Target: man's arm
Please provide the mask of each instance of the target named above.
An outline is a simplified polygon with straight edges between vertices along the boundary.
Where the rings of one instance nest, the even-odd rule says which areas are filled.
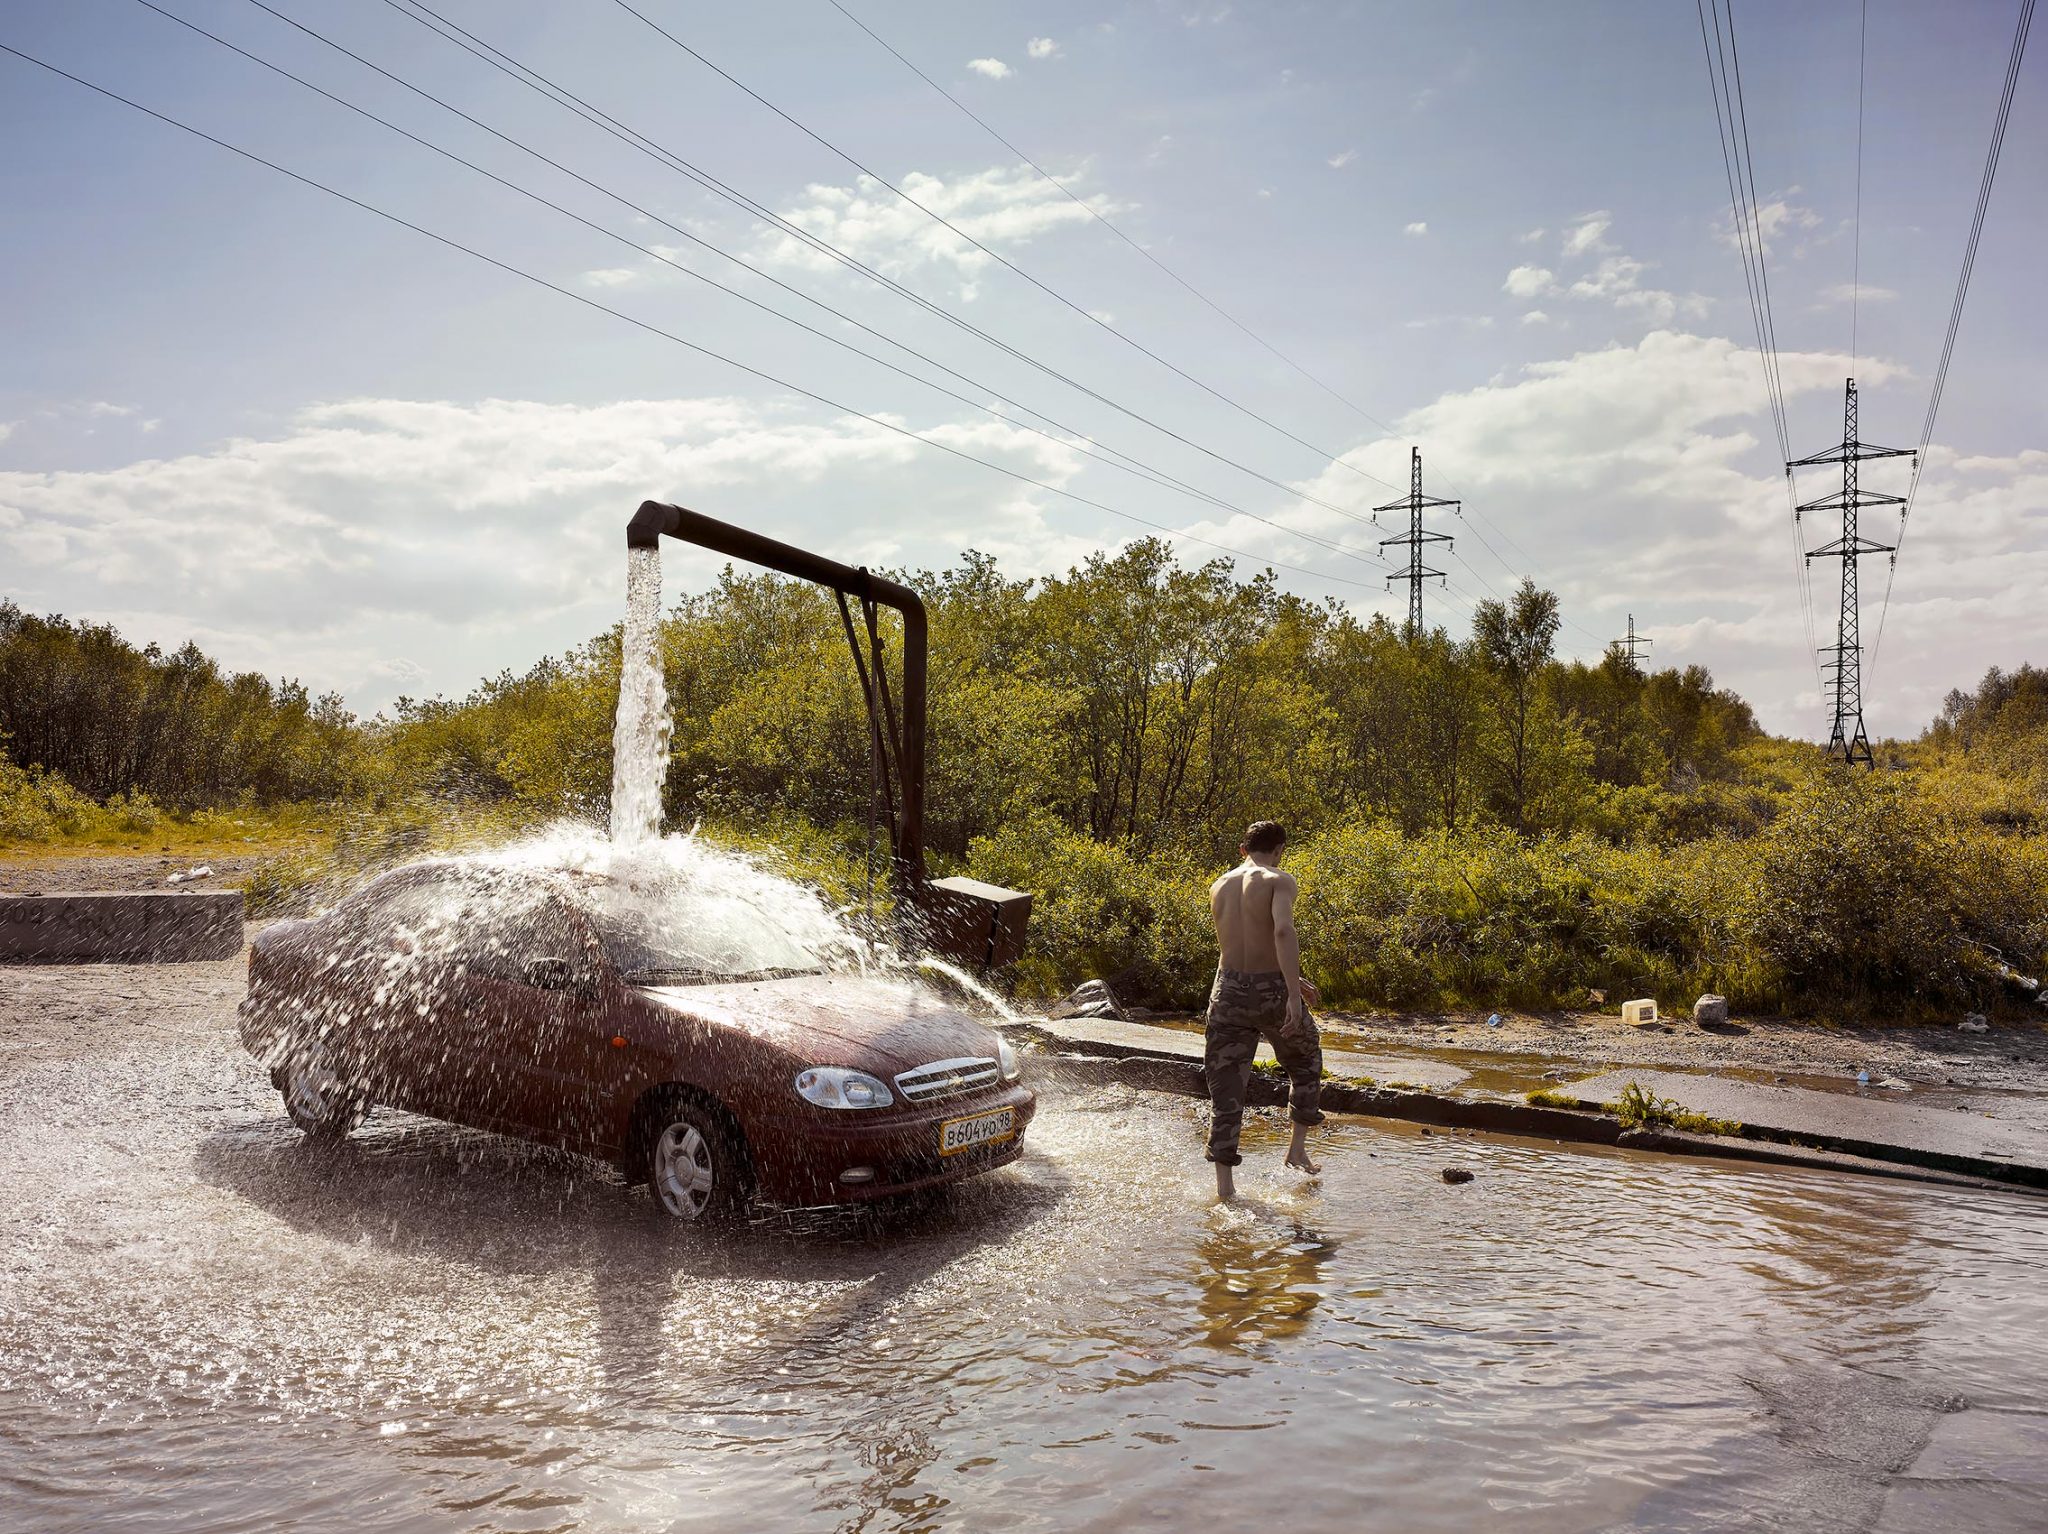
[[[1305,1015],[1307,1003],[1300,968],[1298,935],[1292,915],[1298,886],[1292,875],[1283,872],[1276,875],[1272,901],[1273,932],[1276,950],[1288,992],[1288,1017],[1292,1020]]]

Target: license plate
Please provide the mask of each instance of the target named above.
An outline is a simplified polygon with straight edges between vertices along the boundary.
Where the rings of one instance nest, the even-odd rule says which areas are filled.
[[[939,1147],[940,1156],[947,1156],[978,1147],[1012,1139],[1016,1133],[1014,1109],[1004,1109],[948,1121],[941,1125]]]

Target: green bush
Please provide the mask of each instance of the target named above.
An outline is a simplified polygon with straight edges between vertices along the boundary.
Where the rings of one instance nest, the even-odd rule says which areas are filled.
[[[34,767],[23,769],[0,754],[0,841],[39,843],[82,830],[97,819],[101,811],[60,776]]]

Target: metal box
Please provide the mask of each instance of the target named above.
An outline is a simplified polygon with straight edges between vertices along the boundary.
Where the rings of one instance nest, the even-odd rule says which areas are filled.
[[[1033,895],[962,877],[951,877],[925,883],[918,895],[920,941],[931,951],[964,964],[993,968],[1013,962],[1023,954]]]

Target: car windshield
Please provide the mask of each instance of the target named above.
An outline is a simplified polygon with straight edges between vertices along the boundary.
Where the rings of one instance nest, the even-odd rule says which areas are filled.
[[[616,967],[628,978],[682,983],[822,973],[826,955],[768,912],[729,891],[706,894],[659,883],[648,885],[603,879],[583,884],[584,904]]]

